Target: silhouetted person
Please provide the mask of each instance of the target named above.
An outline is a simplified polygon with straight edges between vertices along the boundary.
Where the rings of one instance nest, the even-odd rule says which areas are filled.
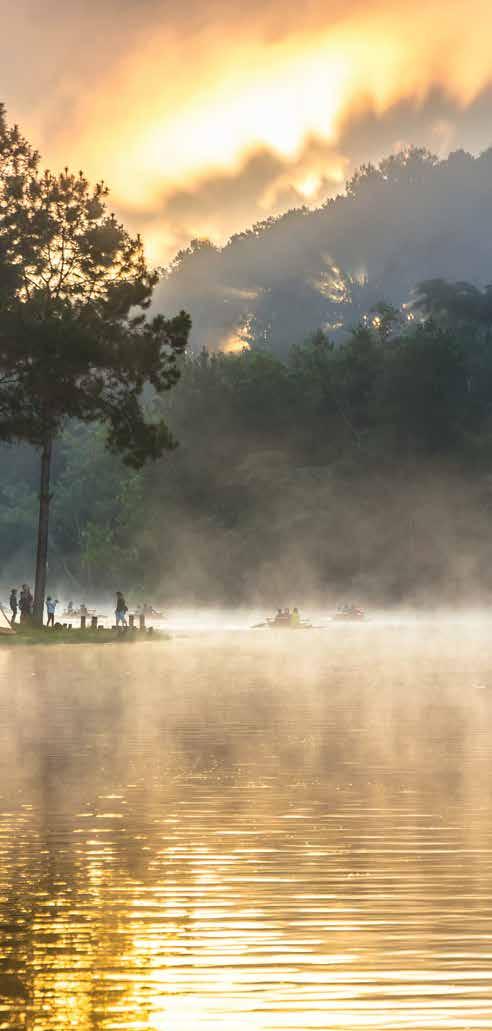
[[[16,621],[18,607],[17,590],[12,588],[9,601],[11,612],[11,622],[13,625]]]
[[[32,615],[33,597],[30,589],[28,585],[24,584],[21,591],[19,600],[20,618],[20,623],[28,622]]]
[[[116,594],[116,608],[115,610],[116,626],[120,625],[125,626],[127,625],[126,620],[126,614],[128,610],[124,596],[120,590]]]

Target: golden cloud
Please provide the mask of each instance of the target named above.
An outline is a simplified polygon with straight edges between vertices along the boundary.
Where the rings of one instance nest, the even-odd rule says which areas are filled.
[[[206,6],[187,0],[174,12],[157,0],[121,3],[104,0],[90,19],[81,1],[69,10],[51,0],[41,26],[34,24],[35,1],[27,0],[9,16],[13,38],[22,31],[27,59],[6,64],[6,98],[11,114],[19,115],[50,164],[82,166],[94,179],[103,176],[110,183],[115,203],[134,224],[147,224],[154,257],[165,258],[185,236],[209,233],[220,240],[261,213],[306,201],[314,204],[343,178],[349,163],[341,145],[345,124],[363,110],[380,119],[403,99],[424,107],[431,91],[439,86],[458,111],[471,104],[491,79],[489,45],[492,11],[487,0],[468,5],[435,0],[419,7],[403,2],[308,3],[301,8],[289,0],[236,6],[218,0]],[[257,193],[246,201],[244,191],[222,213],[220,195],[199,211],[191,196],[204,197],[203,183],[244,182],[244,168],[252,169],[256,155],[271,156],[270,176],[257,183]],[[445,145],[453,141],[453,123],[443,119],[436,133]],[[190,198],[190,210],[177,213],[178,198]],[[406,142],[405,124],[400,125],[397,139]]]

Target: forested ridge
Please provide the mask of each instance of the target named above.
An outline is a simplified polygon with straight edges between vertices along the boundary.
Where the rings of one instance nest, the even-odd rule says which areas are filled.
[[[139,471],[131,470],[104,449],[104,429],[71,422],[56,449],[49,582],[77,597],[123,589],[136,598],[146,595],[160,601],[303,603],[303,598],[331,600],[352,595],[372,601],[435,601],[485,597],[492,587],[492,292],[439,281],[422,285],[412,312],[381,304],[337,344],[320,330],[281,357],[261,347],[235,354],[190,354],[181,360],[181,380],[172,393],[153,401],[180,443],[178,449]],[[0,544],[4,586],[27,578],[31,569],[38,469],[29,448],[3,448],[0,453]]]
[[[170,311],[184,307],[193,318],[192,345],[198,352],[204,345],[212,351],[242,339],[251,344],[260,344],[285,357],[290,348],[321,327],[338,339],[357,324],[362,315],[383,298],[398,307],[410,300],[412,290],[417,282],[437,277],[453,281],[465,280],[484,287],[489,281],[492,264],[492,148],[476,156],[459,149],[442,159],[422,148],[411,148],[387,157],[377,165],[366,164],[347,182],[345,191],[316,210],[306,207],[267,219],[236,235],[222,248],[206,240],[196,240],[176,256],[156,291],[154,301],[158,310]]]

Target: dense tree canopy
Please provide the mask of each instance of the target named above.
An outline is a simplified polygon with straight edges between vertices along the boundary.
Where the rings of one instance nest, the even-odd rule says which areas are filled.
[[[422,311],[415,308],[412,319],[382,304],[340,345],[320,331],[291,350],[285,360],[264,350],[186,356],[181,362],[182,374],[177,388],[158,402],[160,410],[180,440],[181,448],[159,460],[152,470],[130,471],[105,452],[103,428],[86,428],[74,421],[63,435],[56,457],[52,577],[77,596],[110,591],[116,577],[136,600],[148,592],[160,603],[175,600],[302,602],[305,595],[334,600],[352,594],[386,600],[450,598],[492,589],[490,554],[492,415],[492,324],[476,332],[428,317],[422,284]],[[19,481],[2,480],[4,532],[12,547],[12,524],[17,517],[17,540],[27,537],[34,490],[27,451],[20,453],[24,471]],[[463,291],[462,285],[446,284],[451,299]]]

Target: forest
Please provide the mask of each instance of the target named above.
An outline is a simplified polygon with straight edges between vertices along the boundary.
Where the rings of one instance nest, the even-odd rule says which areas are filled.
[[[321,328],[280,355],[259,344],[236,353],[189,352],[180,359],[181,381],[168,395],[147,397],[148,408],[168,424],[179,445],[142,469],[132,469],[106,450],[104,427],[69,421],[55,449],[48,582],[55,589],[78,598],[108,594],[119,588],[137,601],[145,596],[160,603],[178,602],[303,604],[303,600],[330,601],[351,597],[374,603],[434,603],[486,598],[492,590],[492,289],[434,279],[418,285],[410,308],[378,303],[337,343]],[[26,580],[32,568],[38,485],[38,461],[28,446],[3,446],[0,452],[0,554],[4,583]]]

